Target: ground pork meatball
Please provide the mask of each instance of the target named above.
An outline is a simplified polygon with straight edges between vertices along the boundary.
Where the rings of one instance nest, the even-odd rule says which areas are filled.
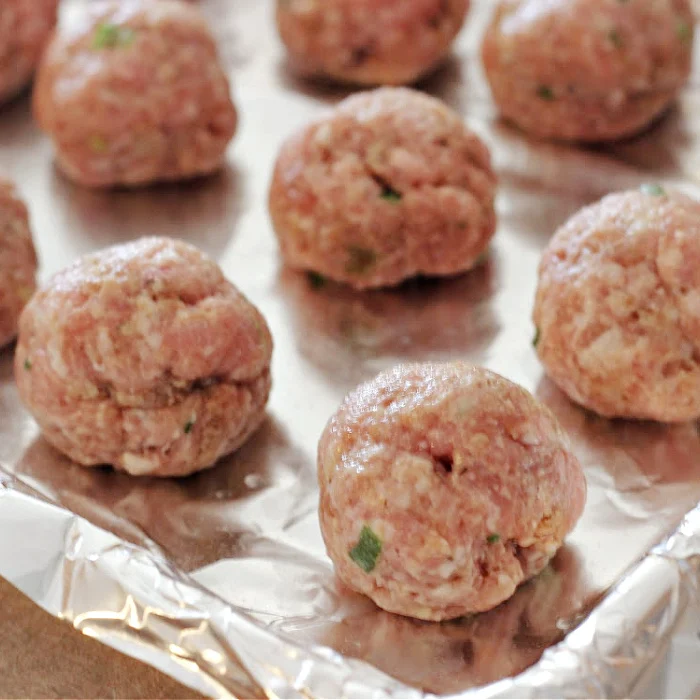
[[[81,258],[38,291],[22,313],[15,359],[15,374],[20,396],[36,419],[48,441],[78,463],[87,466],[108,464],[134,475],[181,476],[212,465],[220,457],[238,448],[261,423],[270,387],[271,338],[264,318],[223,275],[219,267],[191,245],[164,238],[146,238]]]
[[[327,77],[344,82],[366,85],[395,85],[412,83],[432,70],[444,59],[463,24],[470,0],[277,0],[277,25],[293,65],[301,74]]]
[[[6,101],[14,96],[29,83],[51,32],[56,23],[58,0],[1,0],[0,5],[0,102]]]
[[[80,23],[58,34],[49,46],[38,71],[33,110],[40,125],[54,140],[57,162],[69,178],[88,186],[140,185],[155,181],[174,180],[209,173],[221,166],[227,145],[236,130],[237,115],[230,98],[228,81],[217,56],[214,40],[198,9],[178,0],[123,0],[112,2],[97,1],[91,3]]]
[[[700,416],[700,203],[679,194],[667,193],[658,186],[646,186],[643,190],[613,194],[577,213],[557,231],[542,256],[534,313],[536,350],[550,377],[574,401],[602,415],[669,422],[692,420]]]
[[[543,569],[581,515],[587,493],[583,472],[553,414],[520,387],[491,372],[459,362],[439,364],[402,365],[385,372],[348,395],[327,426],[319,445],[320,523],[326,547],[342,582],[367,595],[384,610],[427,620],[444,620],[493,608],[511,596],[518,585]]]
[[[406,88],[382,88],[347,98],[329,115],[304,129],[284,144],[276,164],[269,197],[270,212],[284,258],[291,267],[311,270],[359,289],[395,285],[415,275],[450,275],[475,267],[494,233],[496,220],[494,206],[496,178],[492,170],[488,149],[457,115],[439,100]]]
[[[27,208],[19,198],[13,184],[0,177],[0,348],[13,340],[16,335],[20,312],[35,290],[35,275],[37,267],[37,258],[33,244]]]
[[[500,0],[484,39],[482,50],[483,60],[494,98],[503,116],[524,130],[542,138],[583,141],[597,141],[621,138],[639,132],[668,107],[688,78],[691,66],[694,21],[689,0]]]

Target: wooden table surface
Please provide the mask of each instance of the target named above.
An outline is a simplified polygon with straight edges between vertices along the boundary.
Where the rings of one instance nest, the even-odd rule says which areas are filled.
[[[136,699],[165,698],[201,698],[198,693],[179,684],[154,669],[81,634],[67,623],[58,620],[42,610],[0,577],[0,698],[132,698]]]

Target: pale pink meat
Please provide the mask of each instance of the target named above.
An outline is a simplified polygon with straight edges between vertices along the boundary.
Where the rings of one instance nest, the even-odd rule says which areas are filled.
[[[344,82],[366,85],[396,85],[413,83],[436,67],[444,59],[463,24],[470,0],[277,0],[277,25],[293,66],[302,74],[327,77]]]
[[[673,102],[690,74],[695,20],[688,0],[499,0],[483,41],[482,56],[494,99],[503,116],[531,134],[544,138],[580,141],[596,141],[616,139],[633,134],[646,127]]]
[[[1,0],[0,5],[0,102],[11,99],[30,82],[45,46],[56,23],[58,0]]]
[[[230,96],[229,83],[219,59],[214,39],[197,7],[178,0],[98,0],[92,3],[80,23],[58,33],[47,49],[38,72],[33,106],[38,123],[54,140],[57,163],[69,178],[88,186],[142,185],[155,181],[182,179],[207,174],[221,167],[228,144],[236,130],[237,114]]]
[[[401,365],[383,373],[351,392],[328,424],[319,444],[320,524],[328,552],[342,581],[386,610],[427,620],[449,619],[493,608],[511,596],[519,585],[543,569],[581,515],[587,494],[584,474],[553,414],[522,388],[489,371],[460,362],[439,364]],[[382,546],[368,568],[366,558],[358,563],[357,548],[367,527]]]
[[[18,195],[13,184],[4,178],[0,178],[0,348],[14,339],[17,333],[18,319],[23,308],[35,290],[35,277],[37,266],[37,258],[32,238],[27,208]]]
[[[81,258],[39,290],[22,314],[15,358],[15,374],[20,396],[39,424],[47,440],[78,463],[87,466],[108,464],[134,475],[180,476],[211,466],[220,457],[238,448],[261,423],[270,387],[271,337],[263,316],[223,275],[219,267],[191,245],[164,238],[146,238]]]
[[[557,231],[542,256],[533,320],[538,328],[536,348],[549,376],[574,401],[602,415],[673,422],[700,418],[700,203],[682,195],[653,188],[647,192],[635,191],[613,194],[577,213]]]
[[[452,275],[474,267],[495,233],[496,218],[494,206],[496,182],[487,147],[462,121],[460,117],[439,100],[406,88],[382,88],[346,98],[332,113],[290,138],[283,146],[276,164],[269,196],[270,213],[285,262],[295,268],[310,270],[360,289],[395,285],[417,275]]]

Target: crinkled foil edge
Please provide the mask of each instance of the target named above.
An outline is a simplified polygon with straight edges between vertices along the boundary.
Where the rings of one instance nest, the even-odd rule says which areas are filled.
[[[73,624],[80,631],[153,666],[200,692],[214,697],[351,698],[426,698],[423,693],[404,685],[360,661],[348,659],[325,647],[305,647],[266,629],[264,625],[201,586],[172,566],[146,536],[139,545],[128,543],[43,497],[20,479],[0,467],[0,574],[48,612]],[[630,697],[644,680],[646,672],[665,649],[689,604],[700,608],[700,505],[688,513],[676,530],[628,572],[576,629],[557,645],[546,651],[539,662],[518,676],[454,696],[462,698]]]

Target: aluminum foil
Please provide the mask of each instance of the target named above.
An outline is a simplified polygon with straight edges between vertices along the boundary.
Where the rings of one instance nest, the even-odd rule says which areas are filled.
[[[533,332],[530,318],[539,252],[557,226],[581,206],[611,191],[655,180],[699,196],[700,139],[693,118],[700,99],[697,76],[674,111],[643,136],[608,148],[585,149],[532,142],[496,120],[478,60],[479,38],[493,3],[476,0],[452,59],[420,87],[447,100],[490,145],[500,180],[499,229],[488,264],[452,280],[415,282],[393,291],[358,293],[330,284],[314,289],[305,276],[281,268],[266,209],[266,193],[274,157],[284,138],[348,93],[341,89],[298,81],[289,72],[276,37],[270,0],[199,0],[219,38],[243,120],[223,173],[197,182],[138,191],[94,192],[71,185],[52,167],[51,145],[32,123],[26,97],[0,112],[0,168],[14,176],[30,204],[44,278],[85,252],[145,234],[173,235],[196,244],[218,260],[228,275],[264,312],[275,336],[274,385],[267,422],[245,447],[210,470],[185,480],[134,479],[105,469],[83,470],[51,450],[20,405],[12,379],[11,350],[0,353],[0,572],[38,603],[91,636],[146,661],[210,695],[248,697],[421,697],[432,694],[466,697],[595,697],[632,695],[663,650],[687,606],[700,607],[700,440],[696,424],[665,426],[602,420],[572,405],[544,376],[530,343]],[[338,585],[324,551],[316,516],[315,446],[325,422],[350,388],[396,362],[460,357],[488,366],[531,390],[553,409],[569,433],[587,474],[590,498],[582,521],[547,570],[495,611],[450,623],[423,623],[385,613]],[[70,23],[88,0],[64,0],[62,21]]]

